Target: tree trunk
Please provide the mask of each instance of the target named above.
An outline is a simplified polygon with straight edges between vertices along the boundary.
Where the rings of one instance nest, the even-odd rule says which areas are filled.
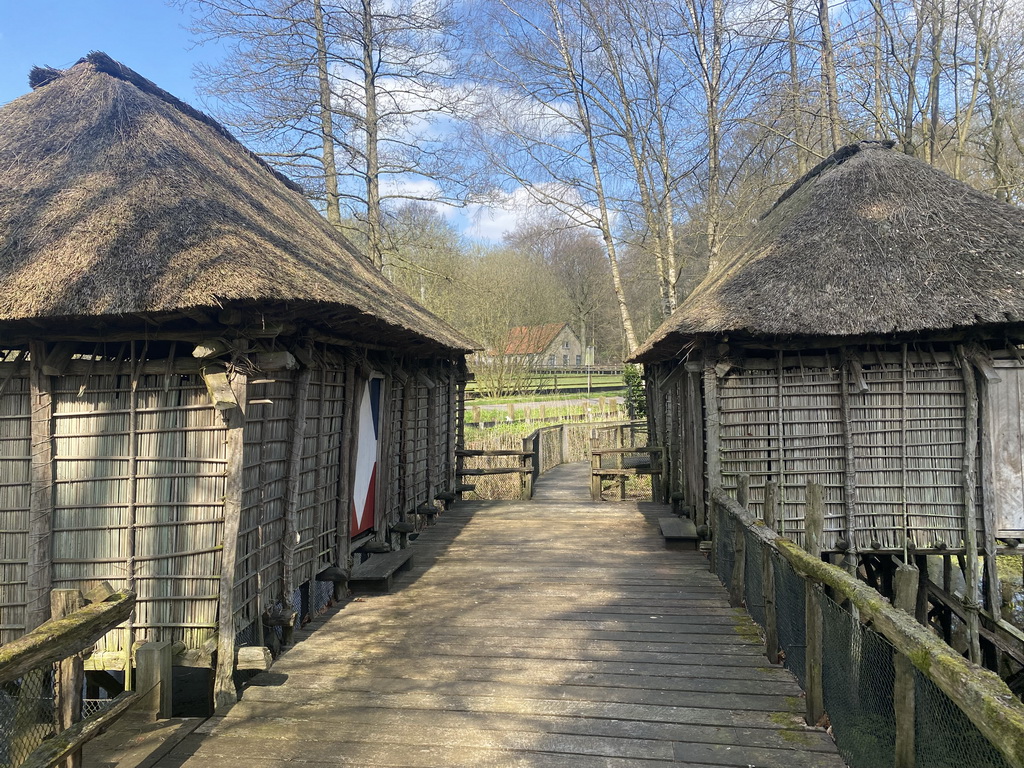
[[[362,36],[364,85],[366,185],[367,205],[367,236],[369,253],[372,263],[380,270],[383,266],[383,252],[381,226],[381,207],[379,183],[380,171],[378,153],[379,129],[378,123],[376,77],[374,57],[374,21],[371,0],[362,0],[363,20]]]
[[[932,25],[930,50],[931,56],[931,67],[929,77],[928,101],[930,106],[930,113],[928,143],[928,162],[935,166],[938,158],[938,132],[940,105],[940,80],[942,73],[941,50],[944,26],[945,3],[941,0],[934,0],[931,9],[932,13],[931,20]]]
[[[724,20],[723,0],[712,0],[711,55],[706,67],[707,75],[706,89],[707,111],[708,158],[707,219],[705,231],[709,262],[709,272],[719,266],[721,252],[720,231],[721,176],[720,157],[721,149],[720,94],[722,67],[722,35]]]
[[[790,87],[791,117],[793,124],[793,136],[796,149],[797,177],[802,178],[808,169],[808,153],[806,143],[806,137],[803,129],[802,98],[802,84],[800,79],[798,55],[798,43],[794,4],[794,0],[786,0],[786,12],[788,32],[788,48]]]
[[[835,59],[831,36],[829,4],[829,0],[818,0],[818,17],[821,35],[821,74],[823,95],[825,100],[827,123],[832,152],[838,151],[841,142],[840,133],[840,120],[838,108],[838,96]]]
[[[338,177],[335,159],[335,140],[333,126],[333,116],[332,93],[327,56],[326,32],[321,0],[314,0],[313,6],[316,47],[317,74],[319,89],[319,105],[322,145],[322,154],[326,199],[326,219],[337,228],[341,227],[340,198],[338,188]]]

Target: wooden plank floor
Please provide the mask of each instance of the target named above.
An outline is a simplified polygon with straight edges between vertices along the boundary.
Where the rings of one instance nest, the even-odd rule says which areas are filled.
[[[802,726],[803,699],[791,674],[766,662],[754,626],[744,612],[729,608],[726,594],[697,551],[666,550],[656,525],[663,506],[588,502],[587,467],[569,465],[544,477],[535,502],[460,503],[416,541],[415,568],[397,577],[394,593],[350,602],[301,632],[301,640],[247,688],[241,701],[223,718],[212,718],[157,763],[158,768],[224,766],[381,766],[415,768],[592,768],[628,766],[717,766],[799,768],[843,766],[831,741],[823,731]],[[576,500],[564,492],[569,484],[577,487]]]

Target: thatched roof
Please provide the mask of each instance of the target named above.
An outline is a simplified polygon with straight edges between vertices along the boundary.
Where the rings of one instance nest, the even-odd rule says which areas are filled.
[[[503,349],[503,355],[535,355],[544,353],[563,329],[567,327],[567,323],[554,323],[535,326],[521,326],[512,328],[507,336]]]
[[[304,199],[299,188],[275,172],[214,121],[103,54],[93,53],[66,71],[39,68],[33,72],[34,91],[0,108],[0,322],[25,319],[111,316],[230,306],[285,309],[313,323],[394,345],[469,351],[476,345],[394,287]]]
[[[730,261],[707,277],[637,352],[634,359],[648,362],[673,356],[696,335],[725,333],[769,338],[876,337],[1024,321],[1024,210],[998,201],[885,144],[865,142],[842,149],[795,184],[758,223]]]

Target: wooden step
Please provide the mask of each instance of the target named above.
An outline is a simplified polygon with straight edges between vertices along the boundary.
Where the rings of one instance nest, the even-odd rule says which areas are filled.
[[[699,539],[694,521],[688,518],[672,517],[663,517],[659,519],[661,531],[666,543],[677,542],[697,542]]]
[[[371,555],[367,560],[354,566],[349,583],[350,590],[354,593],[385,593],[390,591],[394,573],[411,568],[413,564],[413,551],[408,548],[385,553]]]

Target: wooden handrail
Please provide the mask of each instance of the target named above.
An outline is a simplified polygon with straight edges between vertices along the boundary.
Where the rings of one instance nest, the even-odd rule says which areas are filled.
[[[0,683],[16,680],[32,669],[59,661],[89,648],[106,633],[127,619],[134,608],[137,596],[133,593],[116,593],[105,601],[88,605],[61,618],[47,621],[31,632],[0,647]]]
[[[591,453],[595,455],[614,454],[641,453],[662,453],[665,449],[660,446],[643,446],[645,447],[622,448],[602,448],[600,449],[592,448]]]
[[[522,451],[502,449],[460,449],[455,452],[457,456],[477,457],[490,456],[511,456],[518,457],[535,455],[535,451]]]
[[[128,711],[134,703],[143,699],[149,692],[124,691],[116,696],[106,708],[84,719],[44,742],[31,753],[19,768],[55,768],[80,749],[89,741],[97,736]]]
[[[877,591],[839,568],[810,555],[792,541],[777,534],[719,487],[711,492],[713,502],[740,521],[753,536],[780,554],[800,576],[829,587],[856,607],[862,620],[883,636],[926,677],[938,687],[1012,764],[1024,766],[1024,705],[995,673],[968,661],[919,623],[912,615],[895,607]]]

